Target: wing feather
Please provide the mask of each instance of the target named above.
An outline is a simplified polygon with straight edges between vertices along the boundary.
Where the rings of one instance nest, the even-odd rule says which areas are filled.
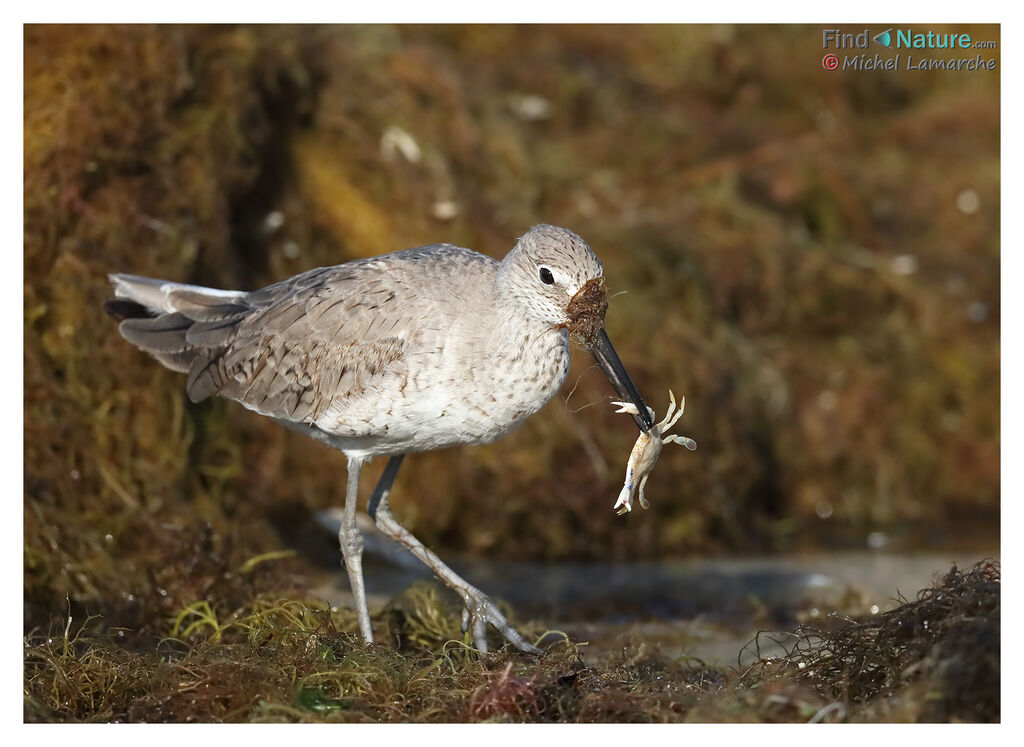
[[[402,392],[431,357],[443,352],[447,332],[437,325],[464,312],[463,282],[470,266],[495,270],[497,263],[486,256],[448,245],[434,245],[341,265],[315,269],[252,292],[220,290],[122,274],[111,275],[117,298],[108,308],[119,321],[121,335],[175,370],[187,372],[187,393],[196,403],[216,393],[269,416],[314,425],[328,411],[335,420],[332,427],[346,427],[349,412],[363,418],[374,409],[361,400]]]
[[[339,399],[356,396],[391,378],[404,379],[408,371],[404,359],[416,330],[410,328],[381,335],[381,322],[399,313],[400,284],[387,273],[368,264],[317,269],[249,295],[245,315],[226,308],[229,315],[217,320],[198,322],[187,331],[188,343],[208,348],[205,355],[196,356],[187,383],[190,398],[197,401],[216,393],[270,416],[312,424]],[[211,304],[208,308],[220,311],[224,306]]]

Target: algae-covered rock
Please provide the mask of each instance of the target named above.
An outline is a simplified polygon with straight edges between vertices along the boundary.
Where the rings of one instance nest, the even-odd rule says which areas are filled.
[[[340,502],[345,458],[228,402],[187,403],[183,381],[123,342],[102,310],[109,272],[121,271],[222,287],[254,289],[302,270],[411,246],[447,240],[501,257],[534,222],[562,224],[585,236],[605,262],[610,334],[641,393],[674,391],[687,397],[686,431],[702,448],[662,458],[650,510],[622,519],[611,511],[621,464],[637,434],[605,406],[612,392],[581,356],[558,398],[517,433],[491,446],[421,455],[408,459],[391,498],[396,515],[430,546],[498,557],[659,557],[711,550],[769,550],[880,531],[955,535],[972,527],[992,541],[999,505],[999,74],[870,76],[828,72],[793,50],[821,42],[811,27],[427,26],[96,26],[25,27],[25,585],[27,626],[44,626],[66,614],[66,598],[114,623],[160,627],[184,605],[200,599],[235,608],[261,591],[305,584],[313,562],[311,512]],[[250,558],[285,548],[303,552],[241,580],[236,571]],[[998,37],[998,29],[979,26],[977,38]]]

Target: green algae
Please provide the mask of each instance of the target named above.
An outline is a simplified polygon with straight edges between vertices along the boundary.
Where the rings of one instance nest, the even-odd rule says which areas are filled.
[[[311,601],[259,598],[218,623],[208,602],[188,605],[170,626],[170,638],[146,641],[126,639],[124,631],[105,630],[89,619],[76,628],[69,618],[62,634],[26,637],[26,721],[158,721],[556,722],[561,723],[723,721],[999,721],[999,567],[987,561],[965,571],[954,569],[916,599],[883,614],[859,620],[836,618],[827,630],[803,626],[783,637],[788,652],[782,656],[760,656],[741,669],[715,669],[687,657],[670,657],[638,641],[588,662],[579,643],[560,637],[544,637],[544,655],[534,658],[507,648],[482,656],[457,637],[458,610],[442,602],[430,586],[414,586],[374,620],[387,625],[390,642],[363,645],[354,614]],[[203,625],[180,626],[186,619],[203,620]]]

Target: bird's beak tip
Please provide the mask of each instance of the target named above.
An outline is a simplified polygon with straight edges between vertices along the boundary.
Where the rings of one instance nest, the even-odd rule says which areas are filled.
[[[651,414],[625,369],[602,325],[586,340],[586,344],[591,353],[602,369],[615,391],[622,400],[632,403],[636,407],[636,412],[633,416],[638,427],[644,432],[648,432],[653,426],[653,419]]]

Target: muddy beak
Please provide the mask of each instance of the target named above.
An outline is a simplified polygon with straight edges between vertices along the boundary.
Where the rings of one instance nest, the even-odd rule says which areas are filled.
[[[653,425],[653,421],[649,412],[638,391],[628,375],[607,334],[602,327],[594,332],[586,344],[589,350],[605,374],[622,401],[633,403],[640,414],[633,417],[641,431],[648,432]]]
[[[652,417],[612,345],[604,328],[604,320],[608,305],[607,292],[601,277],[588,280],[570,301],[567,307],[568,319],[566,326],[572,339],[588,349],[602,369],[622,401],[633,403],[639,414],[633,416],[640,430],[646,433],[653,427]]]

